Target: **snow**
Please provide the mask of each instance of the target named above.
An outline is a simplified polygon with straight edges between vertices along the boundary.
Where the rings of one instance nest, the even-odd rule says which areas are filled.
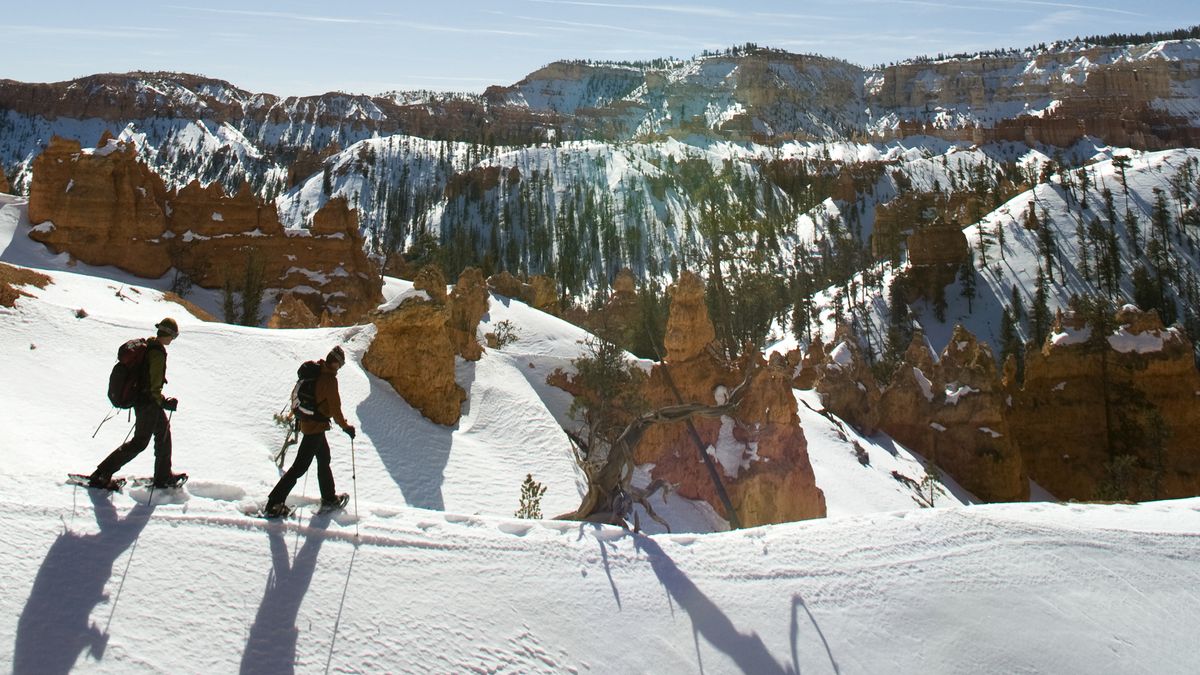
[[[919,367],[913,366],[912,370],[914,378],[920,387],[924,396],[928,402],[933,400],[932,383],[925,375]]]
[[[1091,337],[1091,327],[1087,326],[1081,329],[1075,329],[1068,326],[1064,326],[1061,332],[1054,333],[1050,336],[1050,340],[1053,345],[1057,347],[1061,347],[1078,344],[1086,343]]]
[[[1190,647],[1200,605],[1179,601],[1181,590],[1195,586],[1200,548],[1200,499],[1132,505],[1034,503],[979,506],[950,480],[936,489],[935,508],[925,508],[910,484],[924,480],[924,461],[884,436],[866,437],[822,410],[815,392],[796,392],[809,455],[830,509],[828,519],[717,533],[711,508],[674,495],[653,497],[677,533],[636,534],[606,525],[512,518],[526,473],[549,487],[541,508],[550,517],[579,505],[580,479],[561,425],[570,423],[570,395],[544,384],[547,373],[579,355],[583,330],[495,295],[479,331],[508,320],[519,328],[518,341],[457,368],[468,395],[463,418],[454,429],[431,424],[361,366],[372,326],[280,331],[200,322],[147,284],[55,256],[29,241],[19,202],[0,197],[0,261],[44,269],[53,283],[0,312],[0,342],[6,386],[0,388],[5,469],[0,475],[1,568],[0,659],[17,672],[523,672],[870,673],[901,669],[935,672],[1198,672],[1200,655]],[[168,391],[182,402],[172,418],[175,469],[191,473],[189,485],[172,495],[135,488],[113,495],[62,485],[65,472],[89,470],[126,436],[124,415],[92,431],[109,409],[101,393],[117,345],[167,315],[177,318],[182,332],[171,348]],[[314,516],[315,478],[299,483],[291,498],[299,516],[276,524],[245,516],[241,509],[262,500],[279,475],[270,459],[283,434],[270,420],[288,398],[298,362],[321,355],[341,343],[349,359],[339,375],[345,413],[360,430],[356,441],[331,433],[333,472],[339,489],[355,494],[351,507],[336,515]],[[384,296],[392,301],[412,290],[409,283],[387,278]],[[147,450],[122,473],[147,476],[153,461]]]
[[[945,395],[945,403],[948,405],[957,405],[961,397],[974,393],[979,393],[978,389],[973,388],[968,385],[960,385],[957,383],[952,383],[946,386]]]
[[[836,365],[840,368],[850,368],[853,364],[853,355],[851,350],[847,343],[843,341],[836,346],[829,355],[830,360],[832,365]]]
[[[1115,351],[1123,353],[1137,352],[1142,354],[1147,353],[1160,352],[1163,348],[1163,337],[1160,331],[1145,331],[1141,333],[1130,333],[1127,326],[1121,326],[1115,333],[1107,338],[1109,343]]]

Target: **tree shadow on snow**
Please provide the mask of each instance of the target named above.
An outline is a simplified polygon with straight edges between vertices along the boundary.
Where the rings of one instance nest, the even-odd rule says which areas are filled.
[[[104,592],[105,586],[112,577],[114,563],[138,538],[155,508],[152,504],[137,504],[121,519],[105,491],[88,489],[100,531],[94,534],[80,534],[65,530],[51,546],[37,575],[29,598],[18,621],[13,659],[13,675],[28,673],[69,673],[85,648],[96,661],[102,659],[109,639],[108,624],[102,629],[88,618],[96,605],[111,600]],[[110,622],[120,596],[119,589],[109,615]],[[136,549],[130,553],[130,563]]]
[[[757,633],[742,633],[715,603],[710,599],[687,577],[665,553],[653,538],[640,534],[633,534],[635,546],[646,554],[655,573],[670,596],[690,617],[697,642],[697,659],[701,658],[698,649],[700,635],[717,649],[729,656],[743,673],[773,673],[781,675],[794,675],[798,673],[796,639],[798,633],[796,605],[797,596],[793,600],[792,622],[793,664],[789,666],[782,665],[769,651]]]
[[[300,630],[295,625],[299,610],[311,583],[317,559],[330,519],[330,514],[312,516],[305,531],[305,539],[294,559],[290,559],[285,540],[285,528],[283,523],[277,522],[270,523],[267,528],[272,558],[272,568],[269,573],[263,598],[250,631],[240,668],[240,673],[294,673],[296,647]]]
[[[455,428],[446,427],[430,421],[401,398],[389,383],[367,372],[371,392],[358,406],[356,414],[364,434],[371,439],[382,462],[401,491],[407,505],[444,512],[445,506],[442,490]],[[469,408],[464,404],[464,415]]]

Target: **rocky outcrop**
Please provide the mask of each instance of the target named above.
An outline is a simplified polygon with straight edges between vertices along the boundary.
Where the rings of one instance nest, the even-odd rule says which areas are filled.
[[[445,302],[445,285],[443,281],[441,300],[417,291],[403,298],[395,308],[373,314],[372,321],[376,327],[376,334],[362,361],[368,371],[389,382],[398,394],[431,421],[453,427],[461,417],[461,405],[467,394],[455,381],[455,352],[448,325],[449,310]]]
[[[269,328],[282,329],[309,328],[319,325],[319,320],[305,302],[301,300],[294,292],[286,292],[276,305],[275,309],[267,324]]]
[[[631,270],[623,268],[617,274],[613,281],[609,298],[599,310],[587,313],[578,320],[593,333],[601,336],[627,349],[632,349],[637,336],[641,328],[641,320],[637,290],[637,282]],[[564,317],[571,321],[574,317],[569,315]]]
[[[671,304],[668,321],[664,337],[665,358],[668,363],[683,363],[698,356],[714,343],[716,338],[715,329],[709,316],[705,300],[705,291],[703,281],[691,271],[684,271],[676,282],[669,290]]]
[[[692,421],[704,447],[714,456],[731,501],[743,525],[749,526],[825,516],[824,496],[815,483],[791,385],[792,371],[779,359],[767,363],[760,354],[752,354],[736,363],[725,362],[710,346],[715,334],[707,313],[702,282],[694,275],[685,272],[670,290],[671,308],[667,330],[667,360],[654,366],[644,386],[644,398],[652,409],[682,402],[716,405],[749,375],[748,390],[733,414],[717,419],[697,418]],[[684,422],[651,425],[636,448],[635,461],[639,464],[652,464],[651,477],[675,484],[682,497],[705,500],[722,515],[725,511]]]
[[[867,104],[874,110],[891,110],[902,120],[893,131],[898,136],[922,134],[977,143],[1011,141],[1069,147],[1085,135],[1101,138],[1113,145],[1147,150],[1196,145],[1200,132],[1186,116],[1174,116],[1166,110],[1196,111],[1194,100],[1188,100],[1188,83],[1197,78],[1196,61],[1187,55],[1194,41],[1183,41],[1174,52],[1169,43],[1108,47],[1082,46],[1039,52],[899,64],[885,68],[867,84]],[[1039,112],[1011,117],[1000,112],[1005,107],[1022,111],[1032,106]]]
[[[11,193],[11,188],[7,179],[6,173],[3,169],[3,166],[0,166],[0,193]]]
[[[451,342],[456,353],[468,360],[477,361],[483,355],[483,347],[478,343],[477,332],[480,321],[488,310],[490,296],[482,273],[478,268],[470,267],[462,272],[449,298],[449,315],[448,324]]]
[[[489,289],[497,294],[522,301],[538,310],[557,316],[560,314],[558,301],[557,286],[552,278],[541,275],[533,275],[527,282],[519,279],[506,270],[488,278],[487,283]]]
[[[941,223],[916,230],[908,238],[909,259],[912,266],[958,265],[968,261],[970,254],[970,248],[962,229],[952,224]]]
[[[329,200],[314,216],[311,230],[284,230],[273,205],[259,200],[245,183],[235,195],[227,196],[216,183],[205,187],[194,181],[177,192],[167,191],[162,180],[137,159],[133,144],[105,138],[95,151],[83,151],[78,143],[55,137],[34,163],[29,209],[31,237],[90,265],[112,265],[143,278],[160,278],[173,267],[204,288],[220,288],[229,280],[237,287],[254,266],[259,268],[267,287],[302,299],[314,316],[326,315],[334,325],[352,324],[382,302],[381,281],[374,263],[365,255],[356,216],[342,197]]]
[[[564,126],[565,120],[558,115],[521,106],[494,106],[480,97],[427,94],[419,97],[351,95],[339,92],[303,97],[286,97],[243,90],[226,81],[183,73],[161,72],[135,72],[123,74],[99,74],[57,83],[26,83],[0,79],[0,109],[45,119],[102,119],[113,123],[114,128],[123,128],[129,121],[167,117],[201,120],[217,125],[228,124],[244,132],[266,128],[285,129],[282,141],[296,147],[321,136],[319,127],[365,132],[362,136],[399,134],[452,140],[519,145],[547,141],[550,128]],[[296,174],[311,168],[310,159],[300,156]]]
[[[1026,355],[1024,388],[1015,395],[1012,425],[1030,477],[1060,499],[1147,499],[1200,495],[1200,437],[1195,432],[1200,421],[1200,376],[1194,364],[1191,342],[1176,328],[1163,328],[1156,314],[1125,307],[1115,317],[1116,326],[1099,332],[1077,315],[1060,316],[1043,347]]]
[[[809,355],[805,361],[804,380],[812,382],[812,388],[820,394],[825,409],[847,421],[865,434],[871,434],[876,430],[880,392],[877,383],[849,325],[843,324],[837,330],[834,338],[827,347],[818,340],[810,346]]]
[[[73,258],[91,265],[115,266],[143,278],[160,278],[172,267],[165,238],[167,223],[165,209],[168,193],[162,180],[137,159],[133,145],[107,138],[97,150],[84,152],[78,142],[55,137],[33,163],[33,180],[30,187],[28,217],[35,226],[30,236],[59,252],[69,252]]]
[[[0,263],[0,307],[13,308],[21,296],[30,297],[29,293],[21,290],[20,286],[34,286],[38,288],[45,288],[50,282],[50,277],[40,273],[24,268],[15,267],[4,263]]]
[[[939,360],[935,362],[923,335],[918,330],[890,384],[880,398],[878,412],[879,428],[897,441],[918,452],[952,476],[961,485],[986,501],[1022,501],[1029,498],[1028,483],[1015,437],[1009,428],[1007,394],[1001,384],[990,348],[961,326],[957,326]]]
[[[489,296],[482,272],[475,267],[464,270],[453,290],[448,293],[444,276],[437,265],[428,265],[417,273],[412,290],[396,302],[395,307],[374,313],[371,318],[378,332],[362,362],[369,371],[388,381],[407,402],[432,421],[449,426],[458,423],[466,393],[455,381],[456,355],[469,360],[478,360],[484,352],[476,337],[479,322],[488,309]]]

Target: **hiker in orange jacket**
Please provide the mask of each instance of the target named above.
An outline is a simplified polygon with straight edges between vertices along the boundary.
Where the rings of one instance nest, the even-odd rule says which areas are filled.
[[[320,364],[320,372],[315,381],[316,414],[306,414],[299,412],[299,427],[303,437],[298,449],[293,465],[285,472],[269,495],[263,513],[269,517],[279,517],[287,514],[288,510],[284,502],[300,477],[306,473],[315,457],[323,509],[340,508],[346,504],[349,495],[336,493],[330,462],[330,449],[325,434],[331,427],[330,420],[336,422],[342,430],[353,439],[356,433],[355,428],[347,422],[341,410],[340,394],[336,377],[338,370],[345,364],[345,355],[341,347],[335,346]]]

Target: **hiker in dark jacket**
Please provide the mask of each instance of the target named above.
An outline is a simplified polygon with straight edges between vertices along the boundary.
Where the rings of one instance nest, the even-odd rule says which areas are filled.
[[[166,348],[179,334],[177,323],[169,317],[156,324],[157,335],[148,339],[139,392],[133,408],[136,421],[133,436],[103,460],[89,478],[91,487],[111,487],[113,474],[145,449],[153,436],[155,459],[153,481],[156,488],[175,487],[185,475],[172,473],[172,444],[169,420],[166,411],[176,411],[178,403],[177,399],[162,396],[162,388],[167,381],[165,376],[167,356]]]
[[[341,410],[340,394],[336,377],[339,370],[345,362],[345,356],[341,347],[335,346],[323,361],[319,361],[321,367],[315,383],[316,416],[299,414],[299,429],[303,435],[293,465],[285,472],[269,495],[264,513],[272,518],[284,515],[288,512],[284,502],[300,477],[304,475],[315,457],[317,464],[318,482],[322,500],[322,508],[337,508],[345,505],[348,495],[336,493],[330,462],[330,449],[325,434],[331,427],[330,420],[335,421],[352,440],[355,436],[355,428],[347,422]]]

